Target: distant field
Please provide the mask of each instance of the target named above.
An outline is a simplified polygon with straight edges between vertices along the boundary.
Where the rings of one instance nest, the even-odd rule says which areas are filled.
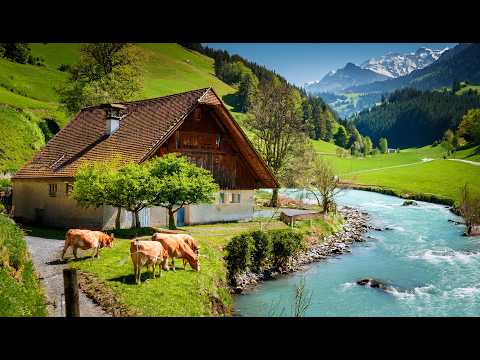
[[[350,156],[342,158],[337,156],[327,156],[326,159],[331,162],[339,175],[344,175],[366,171],[370,171],[395,166],[410,164],[420,162],[426,158],[442,158],[444,151],[440,146],[434,147],[426,146],[421,148],[414,148],[402,150],[398,153],[386,154],[371,155],[364,157],[356,157]]]
[[[460,188],[463,184],[467,183],[472,186],[473,191],[480,194],[480,167],[458,162],[446,160],[442,159],[420,164],[416,164],[411,166],[387,169],[344,176],[344,178],[359,184],[368,185],[376,185],[390,188],[403,194],[408,194],[418,193],[431,194],[452,199],[458,202]]]
[[[407,194],[420,193],[431,194],[452,199],[458,201],[460,186],[466,182],[472,185],[474,190],[480,192],[480,166],[447,160],[443,160],[444,150],[439,146],[426,146],[419,148],[411,148],[402,150],[398,153],[361,157],[354,157],[350,156],[343,158],[333,155],[327,155],[323,157],[332,164],[341,179],[364,185],[387,187],[400,193]],[[456,152],[455,158],[475,161],[479,159],[478,146]],[[329,144],[324,143],[320,145],[325,149]],[[436,159],[433,161],[422,161],[422,159]]]
[[[455,153],[454,158],[467,160],[472,161],[480,162],[480,146],[475,146],[470,148],[458,151]]]

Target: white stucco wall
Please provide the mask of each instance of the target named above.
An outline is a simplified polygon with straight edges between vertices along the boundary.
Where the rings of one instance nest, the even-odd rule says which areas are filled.
[[[250,219],[253,217],[254,209],[254,190],[223,190],[225,202],[224,204],[220,204],[220,196],[218,193],[215,201],[213,204],[189,205],[185,213],[185,223],[191,225],[195,224],[242,220]],[[231,203],[231,193],[240,194],[240,203]]]
[[[68,227],[72,228],[77,227],[101,228],[103,220],[103,208],[84,208],[78,205],[76,201],[66,194],[66,185],[64,179],[58,180],[16,180],[12,181],[14,214],[15,217],[20,217],[32,222],[36,220],[38,212],[36,209],[41,209],[43,222],[43,225],[57,227]],[[49,195],[49,184],[57,184],[57,191],[54,197]]]
[[[65,181],[61,180],[13,180],[13,195],[14,215],[30,221],[35,221],[38,213],[35,209],[43,209],[43,224],[47,226],[71,228],[112,229],[114,228],[117,209],[110,206],[95,208],[85,208],[78,205],[76,201],[66,194]],[[220,204],[220,192],[216,196],[214,204],[207,204],[186,206],[184,218],[185,225],[252,219],[254,210],[254,190],[223,190],[225,203]],[[153,207],[148,210],[150,214],[149,225],[155,227],[166,226],[168,222],[168,214],[166,209],[159,207]],[[132,214],[122,208],[121,217],[121,228],[131,228]],[[49,184],[57,183],[57,192],[55,197],[49,196]],[[231,193],[240,194],[240,203],[232,203]]]

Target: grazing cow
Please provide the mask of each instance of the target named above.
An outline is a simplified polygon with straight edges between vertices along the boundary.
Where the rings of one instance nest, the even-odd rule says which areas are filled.
[[[152,275],[155,279],[155,269],[158,264],[159,266],[159,276],[161,276],[162,268],[168,270],[167,264],[168,256],[168,252],[165,250],[160,242],[152,241],[146,241],[132,240],[130,243],[130,253],[134,268],[134,275],[137,285],[140,281],[141,275],[141,268],[144,266],[148,267],[152,266]]]
[[[192,250],[197,256],[198,259],[199,257],[199,247],[197,242],[191,235],[185,234],[177,234],[177,237],[183,239],[184,241]],[[182,258],[182,260],[184,268],[185,270],[186,266],[187,260],[184,258]]]
[[[76,260],[77,258],[77,249],[79,248],[83,250],[92,249],[92,257],[96,257],[99,258],[99,249],[106,247],[112,247],[112,243],[114,239],[114,235],[109,235],[100,231],[94,231],[83,229],[71,229],[67,231],[65,240],[64,247],[62,254],[62,261],[64,258],[64,256],[67,250],[70,246],[73,248],[73,254]]]
[[[198,255],[194,253],[194,252],[186,242],[182,236],[185,234],[174,234],[156,233],[152,235],[152,240],[160,242],[163,246],[168,252],[168,255],[172,260],[171,264],[174,272],[175,268],[174,259],[177,258],[181,258],[186,260],[194,271],[199,271]]]

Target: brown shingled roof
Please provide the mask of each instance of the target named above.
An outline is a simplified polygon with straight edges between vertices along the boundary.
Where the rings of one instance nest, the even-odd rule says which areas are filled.
[[[239,128],[218,97],[210,87],[152,99],[119,103],[126,106],[125,112],[126,116],[121,119],[119,129],[109,136],[105,134],[105,123],[106,115],[103,104],[82,109],[49,143],[15,174],[14,179],[29,178],[36,178],[73,177],[76,170],[82,160],[94,161],[107,159],[115,155],[120,155],[123,159],[140,162],[149,157],[155,149],[169,137],[171,133],[199,103],[219,106],[230,115],[228,121],[233,121],[235,126]],[[246,139],[239,139],[249,144],[247,151],[251,157],[257,158],[256,168],[261,170],[261,178],[273,188],[279,185],[268,168]]]

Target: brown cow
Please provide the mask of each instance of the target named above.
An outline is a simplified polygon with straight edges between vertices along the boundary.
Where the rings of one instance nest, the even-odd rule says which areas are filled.
[[[197,242],[191,235],[185,234],[176,234],[177,237],[183,239],[184,241],[192,250],[197,256],[198,259],[199,257],[199,247]],[[182,259],[184,270],[186,267],[187,260],[184,258],[183,258]]]
[[[186,242],[183,237],[177,235],[184,235],[182,234],[174,234],[156,233],[152,235],[152,240],[160,242],[164,248],[168,251],[168,255],[172,260],[171,264],[174,272],[175,270],[174,258],[180,258],[185,259],[195,271],[199,271],[198,255],[194,253],[194,252]]]
[[[141,275],[141,268],[144,266],[148,267],[152,265],[152,275],[155,279],[155,269],[158,264],[159,266],[159,276],[161,276],[162,267],[167,269],[168,252],[165,250],[160,242],[152,241],[146,241],[132,240],[130,243],[130,253],[134,268],[134,275],[137,285],[140,281]]]
[[[96,257],[99,258],[99,249],[106,247],[112,247],[112,243],[114,239],[114,235],[109,235],[100,231],[94,231],[83,229],[71,229],[67,231],[64,246],[62,253],[62,260],[64,259],[64,255],[69,247],[72,246],[75,259],[77,259],[77,249],[79,248],[83,250],[92,249],[92,257]]]

